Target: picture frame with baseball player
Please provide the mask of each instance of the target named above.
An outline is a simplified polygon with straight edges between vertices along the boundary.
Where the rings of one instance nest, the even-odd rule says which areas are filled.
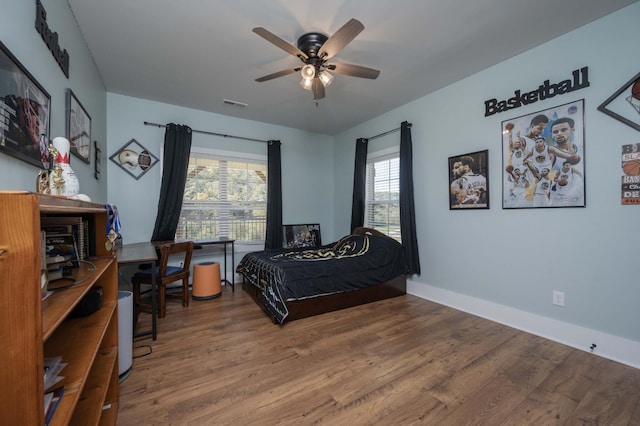
[[[602,103],[597,109],[615,119],[639,131],[640,131],[640,73],[639,73],[621,87]]]
[[[585,140],[584,99],[581,99],[526,115],[502,121],[501,128],[503,163],[502,171],[503,191],[503,209],[542,208],[585,207]]]
[[[483,150],[462,155],[449,157],[448,161],[449,171],[449,204],[450,210],[485,209],[490,209],[489,195],[488,150]]]
[[[126,143],[118,150],[114,154],[110,156],[110,160],[137,180],[138,180],[147,172],[160,160],[134,139],[132,139]]]
[[[67,89],[66,94],[66,136],[70,143],[70,152],[86,163],[90,164],[91,142],[91,118],[71,89]]]

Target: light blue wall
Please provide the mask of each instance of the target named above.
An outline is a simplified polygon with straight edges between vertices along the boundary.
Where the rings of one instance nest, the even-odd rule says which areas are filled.
[[[144,121],[161,124],[173,123],[189,125],[192,129],[263,140],[281,140],[283,201],[283,223],[320,223],[323,239],[327,238],[328,243],[333,236],[333,187],[332,164],[333,151],[332,138],[295,129],[236,118],[110,93],[108,97],[108,152],[110,156],[131,139],[135,139],[155,156],[161,159],[165,130],[156,126],[144,125]],[[124,243],[149,241],[152,234],[158,203],[162,170],[159,162],[137,181],[109,159],[109,202],[117,205],[122,219]],[[267,143],[240,140],[197,133],[193,133],[192,146],[206,147],[213,149],[267,155]]]
[[[598,111],[596,107],[640,70],[638,50],[640,4],[635,4],[620,11],[354,128],[335,138],[335,225],[337,234],[349,232],[351,187],[340,182],[351,182],[356,138],[374,135],[399,126],[404,119],[412,123],[417,227],[422,275],[413,278],[418,283],[444,289],[640,342],[640,282],[637,271],[637,243],[640,233],[638,225],[639,206],[620,206],[621,145],[640,142],[640,133]],[[585,102],[586,156],[586,208],[508,210],[501,209],[502,174],[501,145],[501,121],[583,98]],[[491,210],[450,211],[448,205],[448,156],[489,149]],[[573,70],[589,66],[591,87],[484,118],[484,101],[492,98],[507,99],[516,89],[531,90],[547,79],[556,82],[568,78]],[[565,291],[567,305],[561,309],[551,304],[552,290]],[[392,136],[400,143],[397,133]]]
[[[66,89],[70,87],[91,117],[92,143],[95,139],[104,147],[107,137],[106,114],[106,92],[94,63],[66,1],[56,0],[41,0],[47,14],[46,20],[50,29],[58,33],[60,46],[68,51],[70,58],[69,79],[67,79],[35,28],[36,0],[3,0],[0,15],[0,40],[26,68],[51,96],[51,115],[50,138],[65,136],[66,109],[65,104]],[[39,168],[0,152],[0,189],[36,191],[35,180]],[[94,201],[103,202],[107,197],[106,169],[104,167],[100,181],[94,178],[94,163],[92,146],[91,163],[87,164],[72,155],[70,163],[80,182],[80,191],[89,195]],[[106,150],[102,151],[102,164],[106,159]]]
[[[157,165],[137,182],[107,158],[133,137],[159,157],[164,129],[142,125],[144,121],[189,124],[192,128],[261,139],[282,140],[284,222],[321,222],[323,241],[332,241],[348,232],[350,223],[353,158],[356,138],[376,135],[399,126],[403,120],[412,121],[417,226],[423,275],[413,278],[421,286],[438,288],[640,342],[639,314],[640,286],[636,271],[638,230],[636,226],[639,206],[620,206],[620,145],[640,142],[640,133],[596,110],[598,105],[640,70],[638,50],[640,4],[633,5],[475,75],[331,138],[306,132],[118,95],[106,93],[66,1],[43,0],[49,26],[60,35],[60,43],[70,54],[70,80],[64,76],[35,29],[35,0],[5,0],[0,15],[0,39],[52,95],[51,136],[65,135],[65,90],[70,86],[92,117],[92,138],[103,145],[101,181],[93,178],[93,168],[72,156],[72,166],[80,179],[81,189],[96,201],[116,203],[121,211],[126,243],[149,240],[153,228],[162,168]],[[582,98],[586,99],[586,209],[502,210],[500,121]],[[484,149],[489,149],[491,210],[449,211],[447,157]],[[493,116],[484,118],[484,100],[507,97],[515,90],[536,87],[542,80],[564,80],[571,71],[588,65],[592,87]],[[0,152],[0,189],[34,190],[37,168]],[[195,134],[194,145],[251,152],[267,152],[264,144]],[[400,140],[397,132],[371,142],[371,152]],[[560,309],[551,305],[552,289],[566,292],[566,306]]]

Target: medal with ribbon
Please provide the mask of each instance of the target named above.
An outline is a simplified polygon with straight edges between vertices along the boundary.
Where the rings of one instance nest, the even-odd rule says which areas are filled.
[[[106,233],[107,240],[105,243],[105,247],[108,251],[112,251],[114,247],[114,243],[119,236],[120,225],[120,221],[118,211],[116,206],[112,204],[105,204],[105,208],[107,212]]]

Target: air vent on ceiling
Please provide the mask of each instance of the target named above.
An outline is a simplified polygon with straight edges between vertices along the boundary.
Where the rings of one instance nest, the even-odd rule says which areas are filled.
[[[223,103],[226,105],[227,105],[240,108],[247,108],[248,106],[248,104],[236,101],[225,99],[223,99]]]

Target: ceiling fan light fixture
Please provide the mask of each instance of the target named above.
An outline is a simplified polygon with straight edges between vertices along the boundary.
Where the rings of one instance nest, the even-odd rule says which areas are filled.
[[[312,85],[313,79],[311,78],[302,78],[301,82],[300,80],[300,85],[306,90],[312,90]]]
[[[319,78],[325,87],[329,85],[333,80],[334,79],[333,75],[328,72],[329,71],[324,70],[319,74]]]
[[[314,100],[325,98],[325,88],[332,83],[334,76],[328,70],[344,75],[370,79],[375,79],[380,74],[379,70],[346,63],[332,64],[326,62],[338,53],[347,45],[364,29],[364,25],[354,17],[329,37],[323,34],[313,32],[304,34],[298,38],[297,47],[262,27],[255,27],[252,31],[272,44],[302,61],[304,65],[269,74],[254,80],[258,82],[263,82],[288,75],[300,71],[302,79],[299,84],[305,89],[313,92]]]
[[[301,72],[302,78],[305,79],[311,80],[315,77],[316,71],[314,66],[310,64],[306,64],[308,65],[303,66],[300,72]]]

